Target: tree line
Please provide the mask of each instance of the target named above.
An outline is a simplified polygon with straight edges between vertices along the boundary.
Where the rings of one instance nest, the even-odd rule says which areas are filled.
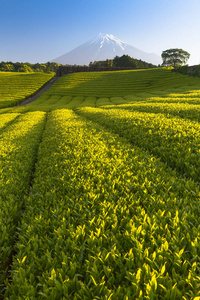
[[[98,61],[90,62],[89,67],[92,70],[103,68],[121,68],[142,69],[153,68],[157,67],[157,66],[138,59],[133,58],[128,55],[124,55],[120,57],[116,56],[112,59],[107,59],[103,61]],[[32,64],[27,62],[25,63],[15,62],[17,63],[9,62],[5,62],[1,61],[0,64],[0,71],[9,72],[24,72],[28,73],[35,72],[57,72],[61,64],[53,62],[49,62],[41,64],[40,63]],[[188,52],[182,49],[175,48],[173,49],[169,49],[162,52],[161,56],[163,61],[162,66],[171,66],[175,68],[185,65],[190,56]],[[70,65],[64,65],[71,67],[80,67],[74,64],[74,66]],[[85,67],[87,66],[80,66]]]
[[[108,59],[104,61],[97,61],[91,62],[88,67],[94,70],[100,68],[130,68],[135,69],[142,68],[150,68],[157,67],[154,65],[141,60],[134,59],[127,55],[120,56],[122,57],[117,56],[113,59]],[[27,73],[36,72],[57,72],[58,68],[62,65],[54,62],[49,62],[41,64],[39,63],[33,64],[26,62],[27,63],[18,62],[14,63],[10,61],[11,62],[2,62],[4,61],[0,62],[0,71],[9,72],[23,72]],[[71,66],[73,65],[67,65],[65,66],[74,67],[78,67],[77,65]]]
[[[0,62],[0,71],[9,72],[23,72],[27,73],[38,72],[56,72],[60,65],[60,64],[53,62],[49,62],[42,64],[39,63],[33,64],[27,62],[25,63],[15,62],[17,63],[9,62],[2,62],[4,61]]]
[[[101,67],[104,68],[108,68],[106,67],[113,68],[119,68],[124,67],[124,68],[141,69],[152,68],[156,67],[156,66],[150,63],[148,63],[144,61],[133,58],[128,55],[124,55],[120,57],[116,55],[114,59],[109,59],[102,61],[98,61],[90,62],[89,67],[91,67],[93,69]]]

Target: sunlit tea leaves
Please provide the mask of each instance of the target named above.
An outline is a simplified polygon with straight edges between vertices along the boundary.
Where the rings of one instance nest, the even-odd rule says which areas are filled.
[[[0,213],[1,247],[0,258],[0,294],[3,299],[161,299],[198,299],[200,295],[200,228],[199,219],[200,209],[199,168],[199,141],[200,79],[173,73],[164,69],[94,73],[77,73],[66,75],[34,102],[24,107],[0,109],[0,162],[1,166],[0,181],[2,188],[0,192],[1,208]]]

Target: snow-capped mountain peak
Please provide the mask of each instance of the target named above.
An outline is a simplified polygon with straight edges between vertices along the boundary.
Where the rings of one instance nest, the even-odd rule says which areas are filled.
[[[100,48],[102,48],[105,44],[109,44],[114,45],[116,44],[124,50],[126,44],[124,43],[119,39],[110,34],[105,34],[105,35],[101,33],[96,38],[90,42],[92,43],[90,44],[95,44],[99,43],[100,44]]]
[[[83,44],[71,51],[51,61],[56,62],[65,65],[67,64],[72,65],[76,64],[77,65],[87,65],[91,62],[104,60],[108,59],[112,59],[116,56],[128,55],[134,58],[143,60],[149,63],[157,64],[161,63],[161,59],[158,55],[154,54],[147,53],[140,50],[123,42],[119,39],[111,34],[104,34],[100,33],[97,37]]]

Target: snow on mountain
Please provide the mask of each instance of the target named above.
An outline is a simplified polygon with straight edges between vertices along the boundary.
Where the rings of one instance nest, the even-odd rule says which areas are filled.
[[[123,42],[117,38],[112,35],[106,34],[99,34],[94,40],[90,40],[69,52],[63,55],[52,60],[52,62],[56,62],[65,65],[67,64],[72,65],[76,64],[77,65],[87,65],[91,62],[105,60],[114,58],[117,54],[117,56],[128,55],[134,58],[143,60],[143,61],[157,65],[161,63],[161,58],[157,55],[153,53],[147,53],[140,50],[134,47]]]
[[[94,44],[100,44],[100,48],[101,48],[107,44],[111,45],[113,46],[113,50],[115,50],[115,46],[117,45],[118,46],[123,50],[125,50],[125,48],[126,44],[121,41],[117,38],[112,35],[107,35],[109,34],[103,35],[101,32],[98,37],[93,40],[92,39],[91,45]]]

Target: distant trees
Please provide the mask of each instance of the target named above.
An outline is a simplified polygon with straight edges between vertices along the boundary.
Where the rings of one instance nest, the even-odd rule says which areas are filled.
[[[108,59],[104,61],[99,61],[91,62],[89,65],[89,67],[95,70],[95,68],[108,68],[106,67],[115,68],[124,68],[139,69],[143,69],[156,67],[155,65],[148,63],[144,61],[133,58],[128,55],[124,55],[120,57],[118,56],[117,56],[113,59]]]
[[[99,67],[97,68],[102,67],[100,68],[109,67],[113,67],[113,61],[112,59],[108,59],[104,61],[98,61],[90,62],[89,67]]]
[[[130,67],[136,69],[137,67],[137,60],[127,55],[124,55],[120,57],[118,56],[117,56],[113,59],[113,63],[115,67]]]
[[[0,64],[0,71],[9,72],[23,72],[27,73],[36,72],[56,72],[60,65],[61,64],[55,63],[54,62],[52,63],[48,62],[44,64],[38,64],[40,63],[33,64],[26,62],[28,63],[23,63],[15,62],[17,63],[9,62],[3,62],[3,60]]]
[[[117,56],[113,59],[108,59],[104,61],[98,61],[90,62],[89,67],[87,66],[66,65],[73,69],[73,67],[89,68],[90,71],[109,69],[126,69],[126,68],[131,69],[144,69],[157,67],[155,65],[148,63],[144,61],[133,58],[127,55],[120,56],[122,57]],[[27,73],[36,72],[57,72],[57,71],[61,65],[57,63],[53,62],[48,62],[44,64],[40,64],[40,63],[33,64],[26,62],[27,63],[23,63],[15,62],[17,63],[9,62],[2,62],[4,61],[0,62],[0,71],[9,72],[23,72]]]
[[[33,70],[30,66],[26,64],[23,64],[19,67],[18,72],[22,72],[29,73],[33,72]]]
[[[124,55],[120,57],[116,56],[113,60],[113,66],[118,67],[128,67],[134,69],[141,69],[152,68],[156,67],[156,66],[150,63],[148,63],[144,61],[133,58],[128,55]]]
[[[172,66],[175,68],[183,65],[186,64],[186,63],[190,56],[190,54],[186,51],[182,49],[174,48],[176,49],[170,49],[163,51],[161,55],[163,60],[163,66]]]

